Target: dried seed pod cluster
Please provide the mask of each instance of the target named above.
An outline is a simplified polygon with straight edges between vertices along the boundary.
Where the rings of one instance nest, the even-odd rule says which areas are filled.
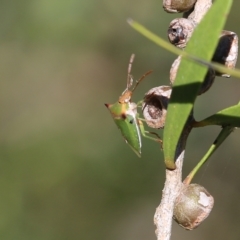
[[[186,180],[182,183],[178,180],[175,189],[179,190],[179,184],[183,184],[177,197],[171,196],[175,200],[174,205],[173,217],[178,224],[187,230],[191,230],[199,226],[209,215],[214,205],[214,199],[204,187],[197,184],[189,184]],[[170,42],[177,47],[183,49],[186,47],[195,29],[209,9],[212,4],[212,0],[163,0],[163,7],[166,12],[173,13],[183,12],[182,18],[177,18],[171,21],[168,31],[168,37]],[[142,107],[144,117],[148,125],[153,128],[163,128],[165,124],[165,120],[167,112],[167,107],[172,90],[169,86],[159,86],[161,87],[151,89],[145,96]],[[238,37],[236,33],[223,30],[219,37],[218,45],[212,58],[212,61],[222,64],[231,69],[235,67],[238,55]],[[159,239],[168,238],[169,230],[165,231],[165,222],[161,219],[168,220],[172,209],[168,210],[169,205],[165,203],[169,200],[169,191],[173,185],[166,180],[163,192],[163,198],[161,203],[156,212],[154,221],[157,226],[156,233]],[[217,72],[209,67],[198,93],[200,95],[206,92],[212,85],[216,76],[229,77],[231,76],[223,72]],[[174,84],[181,61],[181,55],[173,63],[170,72],[170,83]],[[169,179],[173,180],[181,170],[182,159],[179,157],[180,168],[178,165],[175,173],[168,171],[167,172]],[[182,151],[181,154],[184,152],[185,146],[180,146],[186,144],[185,140],[177,142],[180,147],[176,151]],[[192,110],[189,119],[194,122]],[[191,124],[186,123],[185,127],[191,127]],[[175,176],[172,178],[171,173]],[[170,222],[166,223],[170,226]]]
[[[183,185],[182,191],[180,193],[176,200],[174,208],[174,213],[173,217],[176,222],[182,227],[188,230],[192,230],[197,227],[207,218],[211,211],[214,205],[214,199],[211,195],[203,186],[196,184],[192,184],[188,185]]]
[[[201,20],[212,4],[212,0],[197,0],[193,8],[183,14],[183,18],[177,18],[171,21],[168,31],[168,37],[170,42],[177,47],[182,49],[185,48],[193,33],[196,26]],[[229,31],[223,30],[219,38],[219,42],[214,55],[212,61],[222,64],[231,69],[235,67],[237,59],[238,53],[238,37],[236,33]],[[223,73],[216,72],[210,68],[207,74],[206,74],[204,82],[199,92],[199,95],[207,91],[211,86],[214,80],[215,76],[230,77],[230,75]],[[170,81],[173,85],[176,76],[181,59],[179,56],[174,62],[171,68],[170,73]]]
[[[171,21],[168,31],[168,35],[169,41],[177,47],[182,49],[185,48],[193,33],[195,28],[212,5],[212,0],[163,0],[163,9],[170,13],[183,12],[183,18],[177,18]],[[168,92],[169,94],[168,98],[161,94],[165,93],[161,90],[166,89],[166,86],[159,86],[161,87],[151,89],[145,96],[143,106],[142,108],[144,116],[149,127],[156,128],[162,128],[164,127],[167,110],[167,102],[164,107],[162,98],[169,99],[170,97],[171,91]],[[212,60],[213,61],[223,64],[229,68],[234,68],[237,60],[238,52],[238,36],[233,32],[223,30],[220,36],[218,45]],[[216,76],[229,77],[231,76],[229,74],[216,72],[213,69],[209,68],[202,85],[199,90],[198,95],[205,93],[212,85]],[[170,83],[173,84],[175,80],[181,60],[180,55],[173,63],[170,72]]]
[[[163,0],[163,8],[169,13],[183,12],[183,18],[177,18],[171,21],[168,31],[168,35],[169,41],[177,47],[182,49],[185,48],[193,33],[195,28],[212,5],[212,0]],[[163,107],[161,97],[159,97],[163,92],[159,95],[157,88],[152,88],[146,95],[144,100],[143,113],[149,127],[156,128],[164,128],[167,105]],[[237,60],[238,52],[238,36],[233,32],[223,30],[219,39],[219,43],[212,60],[213,61],[223,64],[229,68],[234,68]],[[212,69],[209,68],[198,94],[200,95],[206,92],[212,85],[216,76],[229,77],[231,76],[229,74],[216,72]],[[170,83],[173,84],[175,80],[181,60],[180,55],[173,63],[170,72]],[[166,86],[161,86],[163,90]]]

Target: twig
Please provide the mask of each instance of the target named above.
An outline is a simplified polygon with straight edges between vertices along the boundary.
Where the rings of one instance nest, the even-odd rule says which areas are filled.
[[[190,122],[189,120],[184,130],[181,138],[180,138],[176,153],[177,158],[176,159],[176,169],[172,171],[170,170],[166,170],[166,179],[163,191],[162,192],[162,197],[160,205],[157,208],[154,217],[154,223],[156,226],[156,235],[158,240],[169,240],[171,235],[172,220],[174,205],[175,200],[179,193],[182,186],[183,186],[182,181],[182,169],[185,151],[186,141],[189,134],[192,128]]]

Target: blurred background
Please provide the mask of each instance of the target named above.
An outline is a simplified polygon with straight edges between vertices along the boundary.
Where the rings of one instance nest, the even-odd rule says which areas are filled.
[[[156,208],[160,202],[165,172],[162,153],[158,145],[153,142],[143,139],[142,157],[140,160],[125,143],[104,104],[115,102],[126,86],[128,60],[132,52],[136,54],[132,72],[137,79],[150,69],[154,70],[138,88],[133,97],[134,102],[140,100],[145,92],[152,87],[169,84],[169,68],[176,57],[150,42],[128,26],[126,19],[130,16],[167,40],[166,32],[170,21],[181,14],[171,15],[163,11],[161,1],[114,1],[106,0],[98,1],[68,0],[1,0],[0,5],[0,67],[1,79],[0,100],[1,112],[0,157],[0,238],[6,240],[47,240],[84,239],[135,240],[156,239],[154,231],[153,216]],[[183,230],[174,222],[172,239],[184,240],[191,239],[239,239],[240,206],[238,200],[240,196],[239,132],[235,131],[212,157],[210,162],[200,171],[194,181],[203,185],[215,198],[215,206],[209,218],[197,229],[191,232]],[[240,81],[235,79],[217,78],[211,90],[197,99],[194,116],[199,120],[223,108],[238,103],[240,96]],[[184,170],[185,177],[203,155],[220,131],[219,126],[193,130],[188,140]],[[225,28],[239,34],[238,19],[240,2],[235,0]]]

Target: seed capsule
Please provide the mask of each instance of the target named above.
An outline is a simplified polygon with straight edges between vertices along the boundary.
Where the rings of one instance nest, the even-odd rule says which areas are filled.
[[[185,12],[189,10],[193,7],[196,2],[196,0],[163,0],[163,7],[165,11],[170,13]]]
[[[198,95],[200,95],[206,92],[212,85],[215,79],[215,77],[216,75],[214,70],[210,68],[209,68],[207,73],[206,74],[203,82],[201,87],[200,88],[198,92]],[[173,63],[170,70],[170,80],[171,84],[173,84],[175,80],[177,73],[181,60],[181,56],[179,56]]]
[[[172,21],[171,22],[168,31],[168,37],[170,42],[174,45],[179,48],[185,48],[187,43],[192,35],[193,31],[194,31],[195,25],[193,21],[183,18],[177,18]]]
[[[235,67],[238,55],[238,37],[236,33],[229,31],[223,30],[220,36],[219,42],[216,50],[213,57],[212,61],[214,61],[222,64],[226,66],[227,68],[232,69]],[[230,77],[231,76],[225,73],[219,73],[218,71],[217,75],[220,76],[226,77]]]
[[[174,210],[174,214],[173,218],[179,225],[187,230],[192,230],[200,225],[209,215],[213,207],[214,203],[214,199],[210,194],[203,186],[196,184],[191,184],[189,185],[185,185],[176,200]]]
[[[143,115],[145,119],[148,126],[152,128],[163,128],[165,124],[165,122],[167,111],[167,107],[171,94],[172,90],[170,86],[161,86],[150,89],[145,95],[144,100],[142,106]]]

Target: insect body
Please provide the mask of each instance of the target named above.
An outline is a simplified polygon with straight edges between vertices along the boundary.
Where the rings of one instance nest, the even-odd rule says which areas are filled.
[[[156,141],[161,142],[161,141],[157,135],[158,139],[147,136],[145,133],[147,133],[144,128],[142,121],[138,118],[137,107],[136,103],[131,102],[131,98],[134,91],[138,85],[146,76],[153,71],[150,71],[143,75],[140,79],[136,81],[135,85],[132,87],[133,81],[131,74],[131,70],[132,64],[135,56],[136,55],[132,54],[129,62],[127,82],[127,87],[121,95],[116,103],[112,104],[104,104],[109,110],[116,124],[120,130],[125,140],[133,150],[140,158],[141,154],[141,148],[142,144],[141,139],[141,134],[146,137],[152,139]],[[130,90],[131,86],[133,90]]]

